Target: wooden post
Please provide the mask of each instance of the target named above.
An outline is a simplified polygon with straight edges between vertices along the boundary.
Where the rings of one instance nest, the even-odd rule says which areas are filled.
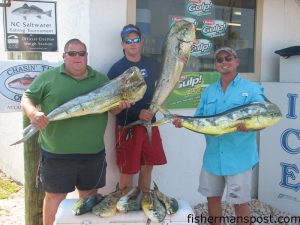
[[[43,204],[44,192],[36,188],[36,178],[40,155],[40,148],[37,140],[38,138],[38,134],[36,134],[24,143],[24,171],[25,183],[24,187],[25,191],[25,225],[43,225],[42,218],[42,212]],[[8,58],[15,60],[42,60],[42,53],[38,52],[8,52]],[[23,128],[27,127],[30,123],[28,118],[24,114],[23,119]]]

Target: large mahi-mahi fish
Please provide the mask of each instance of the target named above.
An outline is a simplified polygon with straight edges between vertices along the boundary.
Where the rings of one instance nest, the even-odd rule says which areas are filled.
[[[183,127],[196,132],[204,134],[215,135],[220,135],[233,132],[237,130],[238,125],[243,124],[248,131],[257,131],[273,125],[280,121],[282,117],[282,113],[277,105],[269,101],[264,102],[256,102],[241,106],[235,107],[222,113],[210,116],[188,116],[172,115],[169,111],[158,106],[160,111],[164,114],[164,118],[157,122],[152,124],[152,126],[158,126],[166,123],[171,122],[176,118],[181,119],[181,123]]]
[[[61,120],[90,114],[96,114],[105,112],[118,106],[121,101],[127,100],[133,102],[140,100],[144,95],[147,87],[144,79],[138,67],[131,67],[122,74],[104,85],[88,93],[74,98],[68,101],[60,106],[56,108],[47,115],[48,120],[51,121]],[[23,138],[20,140],[12,144],[13,145],[18,144],[27,140],[38,131],[31,123],[30,125],[23,130]]]
[[[194,24],[189,22],[185,20],[181,20],[173,23],[165,39],[163,54],[162,70],[159,78],[157,82],[154,94],[150,105],[149,110],[155,113],[159,110],[156,106],[162,106],[165,102],[177,84],[180,78],[183,69],[189,58],[191,48],[195,39],[195,28]],[[151,123],[139,120],[127,125],[126,127],[130,127],[135,125],[142,124],[147,128],[149,139],[151,142],[152,136]]]

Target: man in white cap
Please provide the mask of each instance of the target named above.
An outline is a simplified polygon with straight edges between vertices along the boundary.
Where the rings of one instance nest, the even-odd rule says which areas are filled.
[[[258,155],[256,139],[256,132],[247,131],[244,126],[240,125],[238,131],[231,133],[218,136],[205,135],[206,141],[206,147],[203,159],[203,164],[200,176],[199,192],[208,198],[208,211],[209,215],[214,221],[210,224],[218,225],[222,223],[222,212],[221,201],[225,186],[227,186],[226,201],[234,205],[236,216],[236,224],[240,225],[245,224],[250,224],[250,211],[248,203],[251,199],[251,191],[252,169],[258,162]],[[235,107],[245,105],[254,102],[263,102],[263,88],[255,83],[244,79],[237,71],[240,61],[236,52],[232,47],[222,47],[215,51],[215,67],[221,76],[219,80],[205,89],[202,94],[200,102],[194,116],[211,116],[225,111]],[[177,119],[174,123],[176,127],[181,127],[181,121]]]

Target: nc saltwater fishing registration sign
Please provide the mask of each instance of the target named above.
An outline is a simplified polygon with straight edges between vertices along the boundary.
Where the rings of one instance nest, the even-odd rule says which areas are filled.
[[[20,104],[19,104],[23,93],[31,84],[34,79],[42,72],[48,69],[58,65],[60,63],[50,63],[46,61],[38,61],[33,60],[29,61],[18,61],[15,60],[11,61],[0,61],[0,112],[12,112],[21,111]]]
[[[12,2],[10,7],[4,7],[5,19],[5,42],[7,51],[37,51],[50,52],[57,51],[57,37],[56,14],[56,2],[27,1],[16,1],[12,1]]]

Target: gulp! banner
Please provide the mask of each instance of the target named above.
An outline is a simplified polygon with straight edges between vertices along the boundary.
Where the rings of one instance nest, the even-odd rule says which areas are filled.
[[[38,75],[42,72],[60,64],[59,62],[52,62],[36,60],[24,61],[20,61],[13,60],[9,61],[1,61],[0,64],[0,112],[12,112],[21,111],[19,104],[23,93],[30,85],[37,75]]]
[[[219,78],[219,72],[183,72],[181,75],[180,80],[177,86],[168,98],[166,102],[166,107],[170,109],[189,108],[195,108],[198,106],[201,94],[204,88],[213,83]]]

